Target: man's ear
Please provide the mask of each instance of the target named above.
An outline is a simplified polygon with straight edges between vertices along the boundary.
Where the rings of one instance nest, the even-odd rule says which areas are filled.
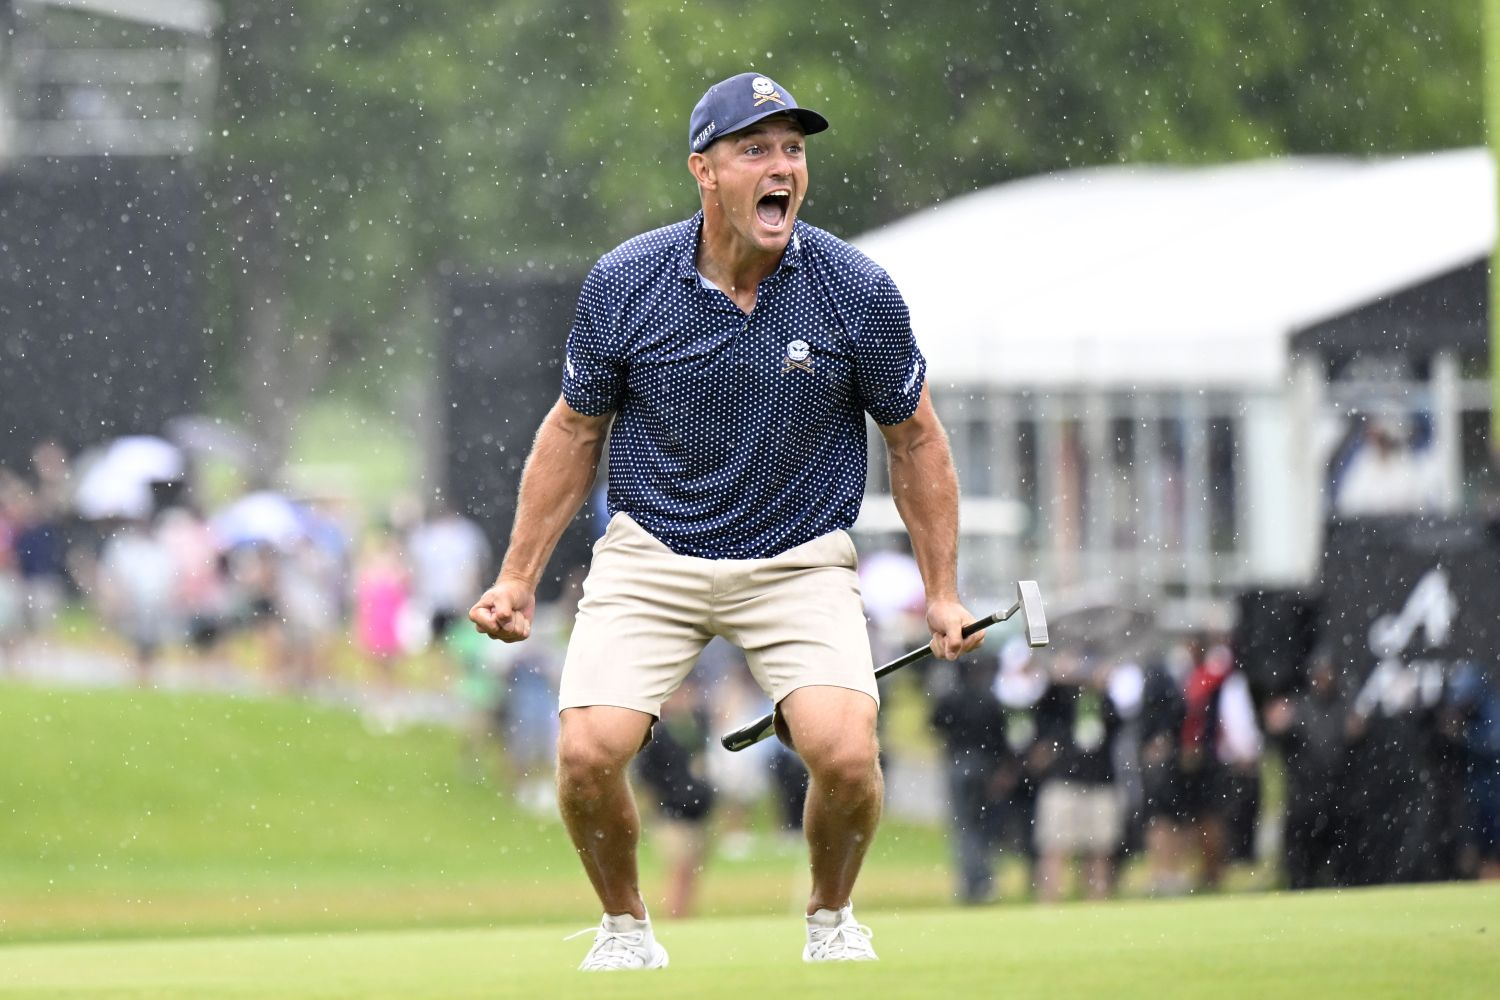
[[[703,152],[692,152],[688,159],[688,166],[700,187],[711,190],[716,187],[716,174],[712,159]]]

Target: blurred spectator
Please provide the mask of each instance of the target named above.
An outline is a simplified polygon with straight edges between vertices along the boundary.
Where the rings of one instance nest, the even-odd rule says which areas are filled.
[[[335,637],[340,633],[343,622],[344,571],[336,550],[330,550],[310,536],[293,541],[278,555],[276,584],[283,631],[280,665],[282,683],[288,690],[309,691],[324,671]]]
[[[477,524],[457,512],[440,497],[435,503],[428,518],[415,526],[408,536],[406,547],[412,573],[413,599],[431,615],[432,636],[440,642],[454,622],[467,622],[466,615],[474,595],[482,591],[487,581],[483,579],[491,558],[488,541]]]
[[[1143,808],[1144,796],[1140,763],[1142,712],[1144,692],[1144,672],[1139,664],[1130,659],[1122,659],[1109,668],[1107,679],[1107,692],[1120,717],[1120,724],[1109,746],[1123,817],[1122,841],[1118,846],[1111,870],[1116,879],[1127,856],[1139,853],[1143,843],[1144,827]]]
[[[515,657],[510,664],[504,701],[504,726],[507,762],[519,804],[538,815],[554,815],[556,806],[555,773],[555,747],[558,723],[557,685],[581,593],[582,571],[576,572],[564,583],[557,601],[537,606],[530,639],[517,645]]]
[[[656,805],[657,817],[651,827],[667,872],[666,912],[673,918],[690,916],[694,909],[698,877],[708,853],[708,822],[716,794],[708,781],[705,762],[709,738],[709,715],[698,680],[690,674],[678,690],[662,705],[662,713],[635,762],[636,774]]]
[[[146,522],[139,520],[126,520],[111,534],[101,550],[95,578],[96,597],[106,622],[131,644],[135,676],[142,684],[151,682],[156,660],[162,646],[176,635],[176,574],[172,554],[155,536]]]
[[[1448,706],[1464,752],[1465,789],[1472,835],[1475,874],[1484,879],[1500,879],[1500,686],[1483,664],[1466,661],[1460,664],[1450,684]]]
[[[45,440],[36,445],[31,454],[32,471],[35,478],[35,496],[38,503],[49,518],[58,521],[66,518],[69,512],[72,489],[72,475],[66,450],[55,441]]]
[[[789,840],[793,838],[800,839],[802,833],[809,785],[809,774],[800,757],[777,738],[765,741],[773,744],[771,754],[772,789],[782,832]]]
[[[1346,772],[1347,743],[1346,736],[1347,706],[1340,693],[1336,669],[1327,651],[1318,651],[1309,664],[1307,688],[1303,693],[1271,700],[1264,713],[1266,734],[1280,746],[1285,764],[1286,798],[1283,832],[1284,878],[1289,888],[1301,890],[1337,884],[1337,854],[1341,837],[1340,818]]]
[[[1180,752],[1184,812],[1201,856],[1199,888],[1216,889],[1221,883],[1231,853],[1231,816],[1242,793],[1242,785],[1258,770],[1260,735],[1249,690],[1243,674],[1235,670],[1230,650],[1220,641],[1210,645],[1201,635],[1190,642],[1189,648],[1194,664],[1185,684],[1185,709]]]
[[[1187,892],[1191,884],[1184,868],[1183,822],[1185,818],[1180,752],[1180,741],[1185,714],[1184,683],[1191,666],[1186,650],[1172,655],[1150,662],[1144,674],[1140,723],[1140,758],[1149,892],[1155,895],[1177,895]]]
[[[995,863],[1004,805],[1019,779],[1019,768],[1006,743],[1004,712],[993,691],[998,667],[990,656],[973,655],[956,663],[952,683],[934,700],[928,721],[944,742],[946,753],[948,800],[951,827],[950,840],[956,875],[955,895],[965,904],[982,904],[995,897]]]
[[[40,631],[51,627],[67,593],[67,556],[60,513],[51,508],[29,488],[17,492],[12,501],[13,547],[23,586],[27,627],[32,631]]]
[[[460,726],[460,770],[471,779],[492,778],[497,787],[509,788],[509,776],[504,767],[506,755],[504,732],[506,686],[503,675],[503,665],[514,657],[515,649],[509,644],[495,643],[472,628],[451,628],[441,641],[454,668],[453,692],[462,710]]]
[[[1053,654],[1050,684],[1037,703],[1038,741],[1032,752],[1032,764],[1042,776],[1037,800],[1036,835],[1039,858],[1039,897],[1046,902],[1062,898],[1063,882],[1070,860],[1082,860],[1086,894],[1093,899],[1107,898],[1113,886],[1112,859],[1122,839],[1124,818],[1110,747],[1120,727],[1121,713],[1108,691],[1108,674],[1076,652],[1062,651]]]
[[[279,612],[276,588],[276,553],[268,543],[237,544],[224,554],[227,618],[237,628],[243,628],[262,634],[272,648],[279,648]]]
[[[918,566],[910,550],[909,538],[903,532],[884,547],[861,555],[858,568],[861,594],[869,622],[875,662],[879,663],[898,656],[929,638],[925,624],[925,590]]]
[[[381,528],[371,531],[365,540],[356,563],[354,585],[354,644],[370,664],[373,684],[369,720],[376,729],[388,732],[394,730],[399,722],[396,701],[396,667],[405,651],[400,634],[401,615],[409,595],[409,580],[395,536],[388,530]]]
[[[1434,509],[1441,496],[1437,456],[1429,438],[1418,448],[1401,421],[1391,415],[1365,417],[1360,439],[1336,476],[1335,511],[1342,516],[1369,516],[1408,513]]]
[[[214,645],[222,633],[229,611],[221,557],[215,536],[207,522],[196,509],[185,505],[171,508],[163,512],[158,522],[157,537],[173,562],[175,583],[173,598],[175,616],[195,649],[204,652]]]
[[[993,691],[1004,715],[1004,729],[1009,758],[1016,765],[1015,782],[1000,812],[1001,827],[1000,844],[1011,847],[1026,860],[1028,871],[1027,885],[1035,892],[1037,882],[1037,854],[1034,833],[1037,791],[1041,775],[1032,764],[1041,758],[1034,751],[1038,740],[1037,705],[1050,683],[1046,671],[1042,668],[1024,639],[1014,636],[1004,644],[999,655],[1000,667]]]
[[[750,826],[751,812],[771,791],[771,771],[774,740],[767,740],[737,752],[729,752],[711,743],[707,757],[708,779],[718,794],[719,830],[717,849],[728,858],[745,858],[751,853],[755,839]],[[727,732],[768,711],[771,706],[763,693],[754,683],[741,650],[722,639],[717,638],[708,644],[700,658],[696,672],[705,688],[711,692],[711,713],[717,733]]]

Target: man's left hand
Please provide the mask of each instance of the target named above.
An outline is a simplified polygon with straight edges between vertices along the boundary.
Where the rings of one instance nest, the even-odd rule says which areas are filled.
[[[984,632],[978,632],[966,639],[962,638],[961,629],[977,619],[956,600],[940,600],[928,603],[927,622],[932,634],[931,647],[935,656],[941,659],[953,660],[978,648],[983,642]]]

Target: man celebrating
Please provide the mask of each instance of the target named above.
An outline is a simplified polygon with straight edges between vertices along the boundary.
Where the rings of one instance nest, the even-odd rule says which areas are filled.
[[[561,398],[543,421],[522,477],[516,520],[499,577],[469,612],[478,630],[509,643],[527,638],[535,605],[534,588],[557,541],[591,487],[608,436],[610,526],[595,547],[560,686],[558,789],[562,817],[605,912],[584,970],[665,967],[667,951],[655,940],[638,885],[639,816],[627,781],[628,763],[646,741],[663,704],[715,634],[743,648],[755,679],[778,706],[778,732],[800,753],[811,775],[804,825],[812,864],[805,961],[873,960],[870,930],[853,919],[850,894],[879,819],[884,791],[876,745],[877,692],[850,537],[866,479],[865,412],[879,423],[889,451],[893,493],[923,576],[934,653],[952,660],[983,641],[960,633],[972,617],[958,601],[956,583],[957,483],[945,434],[933,408],[904,302],[888,275],[855,248],[796,218],[809,186],[804,139],[829,125],[768,77],[745,72],[709,88],[690,116],[688,166],[699,188],[702,210],[692,219],[632,239],[600,259],[585,281],[568,341]]]

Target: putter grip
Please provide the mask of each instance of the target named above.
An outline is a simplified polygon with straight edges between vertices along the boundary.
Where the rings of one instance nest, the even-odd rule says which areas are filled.
[[[725,749],[734,752],[742,750],[770,736],[774,729],[774,711],[722,737],[721,744]],[[877,679],[905,666],[931,655],[931,645],[915,649],[876,670],[875,675]],[[1005,619],[1009,615],[996,612],[963,627],[962,635],[967,638]]]

